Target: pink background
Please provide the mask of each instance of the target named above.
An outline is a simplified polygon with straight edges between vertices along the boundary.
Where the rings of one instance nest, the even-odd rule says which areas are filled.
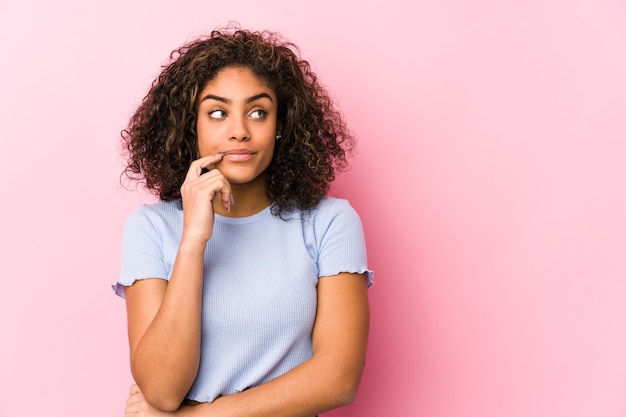
[[[412,1],[363,2],[328,0],[306,1],[87,1],[72,0],[25,2],[2,0],[0,7],[0,121],[3,149],[0,154],[3,286],[0,295],[0,417],[65,416],[111,417],[121,415],[131,378],[128,369],[124,303],[109,290],[119,270],[121,224],[132,209],[151,197],[120,188],[119,133],[173,47],[232,19],[252,29],[276,29],[297,43],[334,95],[361,143],[351,171],[339,180],[333,194],[349,198],[362,216],[377,284],[370,291],[373,317],[367,368],[357,402],[327,416],[526,417],[625,417],[626,409],[626,8],[622,0]]]

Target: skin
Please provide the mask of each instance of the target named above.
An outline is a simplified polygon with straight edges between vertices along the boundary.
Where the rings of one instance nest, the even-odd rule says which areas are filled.
[[[313,333],[313,358],[272,381],[236,394],[220,397],[213,402],[196,405],[181,405],[196,376],[200,355],[201,311],[203,274],[203,256],[206,244],[213,234],[214,213],[235,217],[248,216],[262,210],[271,203],[265,195],[264,172],[271,161],[279,128],[276,119],[277,100],[274,93],[264,80],[257,77],[247,68],[229,67],[221,71],[200,93],[197,127],[200,158],[192,163],[181,190],[184,209],[184,223],[180,246],[169,283],[162,279],[141,280],[126,288],[131,367],[136,384],[132,386],[125,411],[127,417],[183,416],[310,417],[353,401],[361,378],[365,358],[369,321],[366,281],[362,275],[346,273],[331,277],[320,277],[318,285],[318,307]],[[210,170],[202,175],[203,167]]]

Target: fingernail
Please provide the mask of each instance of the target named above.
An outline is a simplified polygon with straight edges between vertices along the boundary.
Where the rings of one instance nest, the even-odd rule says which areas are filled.
[[[226,154],[222,152],[218,153],[215,155],[218,156],[222,157]]]
[[[234,205],[234,198],[232,194],[230,196],[230,204],[233,205]]]

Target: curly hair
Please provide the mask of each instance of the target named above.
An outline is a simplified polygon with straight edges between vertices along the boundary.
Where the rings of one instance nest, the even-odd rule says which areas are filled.
[[[281,140],[277,141],[272,161],[266,171],[266,193],[272,204],[272,214],[281,215],[296,208],[307,211],[315,208],[328,191],[337,171],[347,169],[347,158],[353,149],[354,139],[328,92],[319,82],[309,63],[300,57],[299,48],[276,33],[267,31],[253,32],[230,26],[213,32],[209,35],[186,44],[170,53],[170,61],[163,69],[122,133],[122,144],[128,160],[122,175],[143,184],[163,201],[179,199],[181,186],[192,161],[199,158],[196,129],[198,96],[205,86],[225,67],[247,67],[257,76],[266,80],[276,95],[278,102],[277,122],[281,129]]]

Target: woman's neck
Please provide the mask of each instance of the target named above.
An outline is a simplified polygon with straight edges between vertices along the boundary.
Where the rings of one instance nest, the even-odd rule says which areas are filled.
[[[266,194],[265,183],[264,179],[259,178],[252,182],[244,184],[231,184],[233,199],[229,213],[223,207],[219,198],[213,198],[213,204],[214,212],[223,216],[230,217],[246,217],[258,213],[267,207],[272,203]]]

